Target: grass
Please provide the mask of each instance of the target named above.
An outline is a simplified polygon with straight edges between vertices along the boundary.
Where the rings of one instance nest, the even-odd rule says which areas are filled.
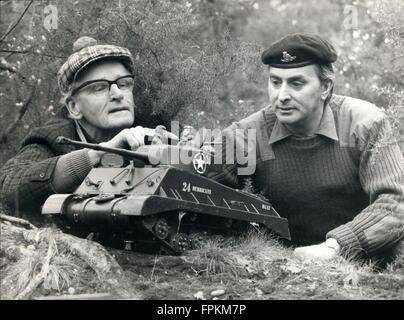
[[[26,245],[20,244],[10,249],[10,256],[2,271],[1,288],[2,298],[9,299],[26,299],[32,297],[53,294],[59,294],[66,293],[70,287],[81,288],[86,291],[95,287],[99,287],[101,283],[91,283],[91,279],[96,279],[95,273],[91,270],[67,248],[61,244],[56,243],[52,229],[45,229],[47,241],[35,242],[34,239],[27,239]]]
[[[123,269],[126,282],[143,299],[194,299],[194,295],[202,290],[205,299],[212,299],[211,292],[218,289],[226,290],[221,299],[404,299],[404,253],[403,249],[397,259],[382,269],[375,263],[368,261],[357,262],[345,260],[341,257],[325,262],[303,262],[294,257],[292,249],[283,246],[270,235],[252,230],[238,237],[212,237],[206,238],[199,249],[190,251],[182,256],[147,255],[125,250],[109,250]],[[74,294],[106,292],[111,289],[100,281],[95,271],[83,260],[49,234],[46,241],[35,242],[34,239],[26,239],[26,243],[20,243],[9,252],[14,252],[13,259],[9,259],[1,265],[1,272],[6,276],[2,280],[2,298],[14,299],[29,288],[33,288],[30,298],[51,295],[67,294],[68,288],[74,288]],[[34,249],[28,247],[35,243]]]
[[[384,269],[380,269],[377,264],[370,261],[349,261],[339,257],[330,261],[303,262],[293,256],[293,251],[281,245],[270,235],[256,232],[250,232],[230,243],[216,240],[208,240],[201,249],[190,251],[184,258],[196,277],[200,279],[198,286],[208,291],[215,287],[222,286],[228,287],[227,299],[233,294],[235,298],[248,299],[365,299],[403,298],[404,284],[402,255]],[[189,281],[190,288],[194,287],[196,279],[192,277]]]

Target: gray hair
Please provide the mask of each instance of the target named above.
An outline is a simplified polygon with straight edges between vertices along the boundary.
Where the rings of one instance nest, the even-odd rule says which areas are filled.
[[[331,88],[329,93],[325,101],[324,105],[326,105],[330,100],[333,93],[334,86],[335,80],[335,75],[333,67],[331,63],[327,64],[320,64],[316,65],[316,71],[318,76],[320,80],[323,84],[330,82],[331,84]]]
[[[63,93],[61,93],[61,97],[59,101],[59,102],[66,111],[66,116],[69,118],[71,118],[69,110],[67,106],[68,101],[71,99],[72,95],[71,95],[73,87],[72,85],[67,92]]]
[[[67,103],[69,98],[70,98],[70,92],[66,93],[62,93],[61,96],[61,97],[59,101],[61,105],[66,106]]]

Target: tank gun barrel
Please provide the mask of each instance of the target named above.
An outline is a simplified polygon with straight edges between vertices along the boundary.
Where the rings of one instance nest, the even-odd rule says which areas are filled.
[[[148,163],[148,155],[146,154],[141,153],[124,149],[109,147],[104,146],[97,144],[78,141],[67,138],[63,136],[59,136],[56,141],[60,144],[73,145],[81,147],[86,148],[92,149],[98,151],[103,151],[108,153],[112,153],[120,155],[127,159],[133,159],[135,158],[143,161],[147,161]]]

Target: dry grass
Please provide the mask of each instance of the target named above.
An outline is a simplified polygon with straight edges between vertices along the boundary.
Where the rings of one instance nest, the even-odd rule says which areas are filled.
[[[404,286],[403,268],[404,264],[403,253],[391,264],[381,271],[376,264],[370,261],[350,261],[339,257],[330,261],[302,261],[293,256],[293,251],[281,245],[272,237],[264,233],[250,232],[235,241],[231,241],[229,245],[225,245],[227,241],[210,240],[200,249],[189,252],[185,257],[186,261],[198,277],[202,275],[207,287],[212,285],[218,279],[231,288],[232,292],[241,292],[240,283],[245,286],[242,298],[275,299],[382,299],[387,297],[395,299],[403,298]],[[248,287],[251,292],[247,295]],[[254,291],[259,292],[258,296]]]
[[[90,293],[108,290],[119,295],[126,295],[125,286],[121,280],[122,269],[103,247],[96,243],[61,233],[58,229],[46,228],[28,230],[12,226],[7,227],[6,221],[2,226],[0,242],[7,247],[1,247],[0,253],[1,261],[0,269],[1,275],[1,299],[27,299],[51,294],[82,293]],[[117,292],[113,291],[116,287]]]
[[[202,274],[206,276],[217,275],[223,275],[236,278],[257,274],[264,272],[267,265],[274,261],[290,256],[290,251],[280,245],[271,235],[251,231],[238,238],[221,238],[217,237],[209,238],[203,244],[200,249],[190,251],[184,258],[197,275]]]
[[[129,251],[110,250],[123,270],[127,285],[140,294],[137,298],[146,299],[193,299],[196,292],[202,291],[207,299],[212,298],[209,292],[222,287],[227,292],[220,298],[227,299],[394,299],[404,299],[404,250],[398,258],[384,269],[380,269],[373,263],[348,261],[340,257],[328,262],[303,262],[294,257],[292,249],[282,246],[270,235],[252,230],[237,238],[210,237],[205,240],[200,249],[190,251],[182,256],[170,256],[146,255]],[[64,243],[59,241],[49,229],[38,229],[25,238],[31,240],[24,243],[18,243],[6,252],[2,259],[7,259],[7,263],[0,264],[1,272],[6,276],[2,280],[2,299],[35,298],[51,295],[66,294],[69,288],[74,288],[75,294],[102,292],[110,292],[114,289],[98,277],[98,273],[90,266],[87,260],[81,258]],[[41,236],[41,241],[35,241],[37,230]]]
[[[73,257],[70,252],[64,249],[59,252],[58,246],[51,231],[47,230],[47,234],[48,242],[35,245],[29,244],[26,247],[20,246],[14,249],[18,252],[15,263],[10,264],[2,273],[6,276],[2,280],[2,284],[8,285],[4,293],[6,298],[24,299],[29,297],[38,287],[42,289],[42,294],[50,291],[61,293],[77,283],[78,279],[78,271],[83,268]]]

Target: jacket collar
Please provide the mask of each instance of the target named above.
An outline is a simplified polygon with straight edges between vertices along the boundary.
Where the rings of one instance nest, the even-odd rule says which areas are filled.
[[[335,122],[334,116],[330,106],[327,104],[324,111],[319,127],[316,131],[315,134],[324,136],[336,141],[339,141],[338,137]],[[288,130],[289,129],[276,119],[274,126],[270,135],[269,144],[272,144],[293,135],[293,133]]]

